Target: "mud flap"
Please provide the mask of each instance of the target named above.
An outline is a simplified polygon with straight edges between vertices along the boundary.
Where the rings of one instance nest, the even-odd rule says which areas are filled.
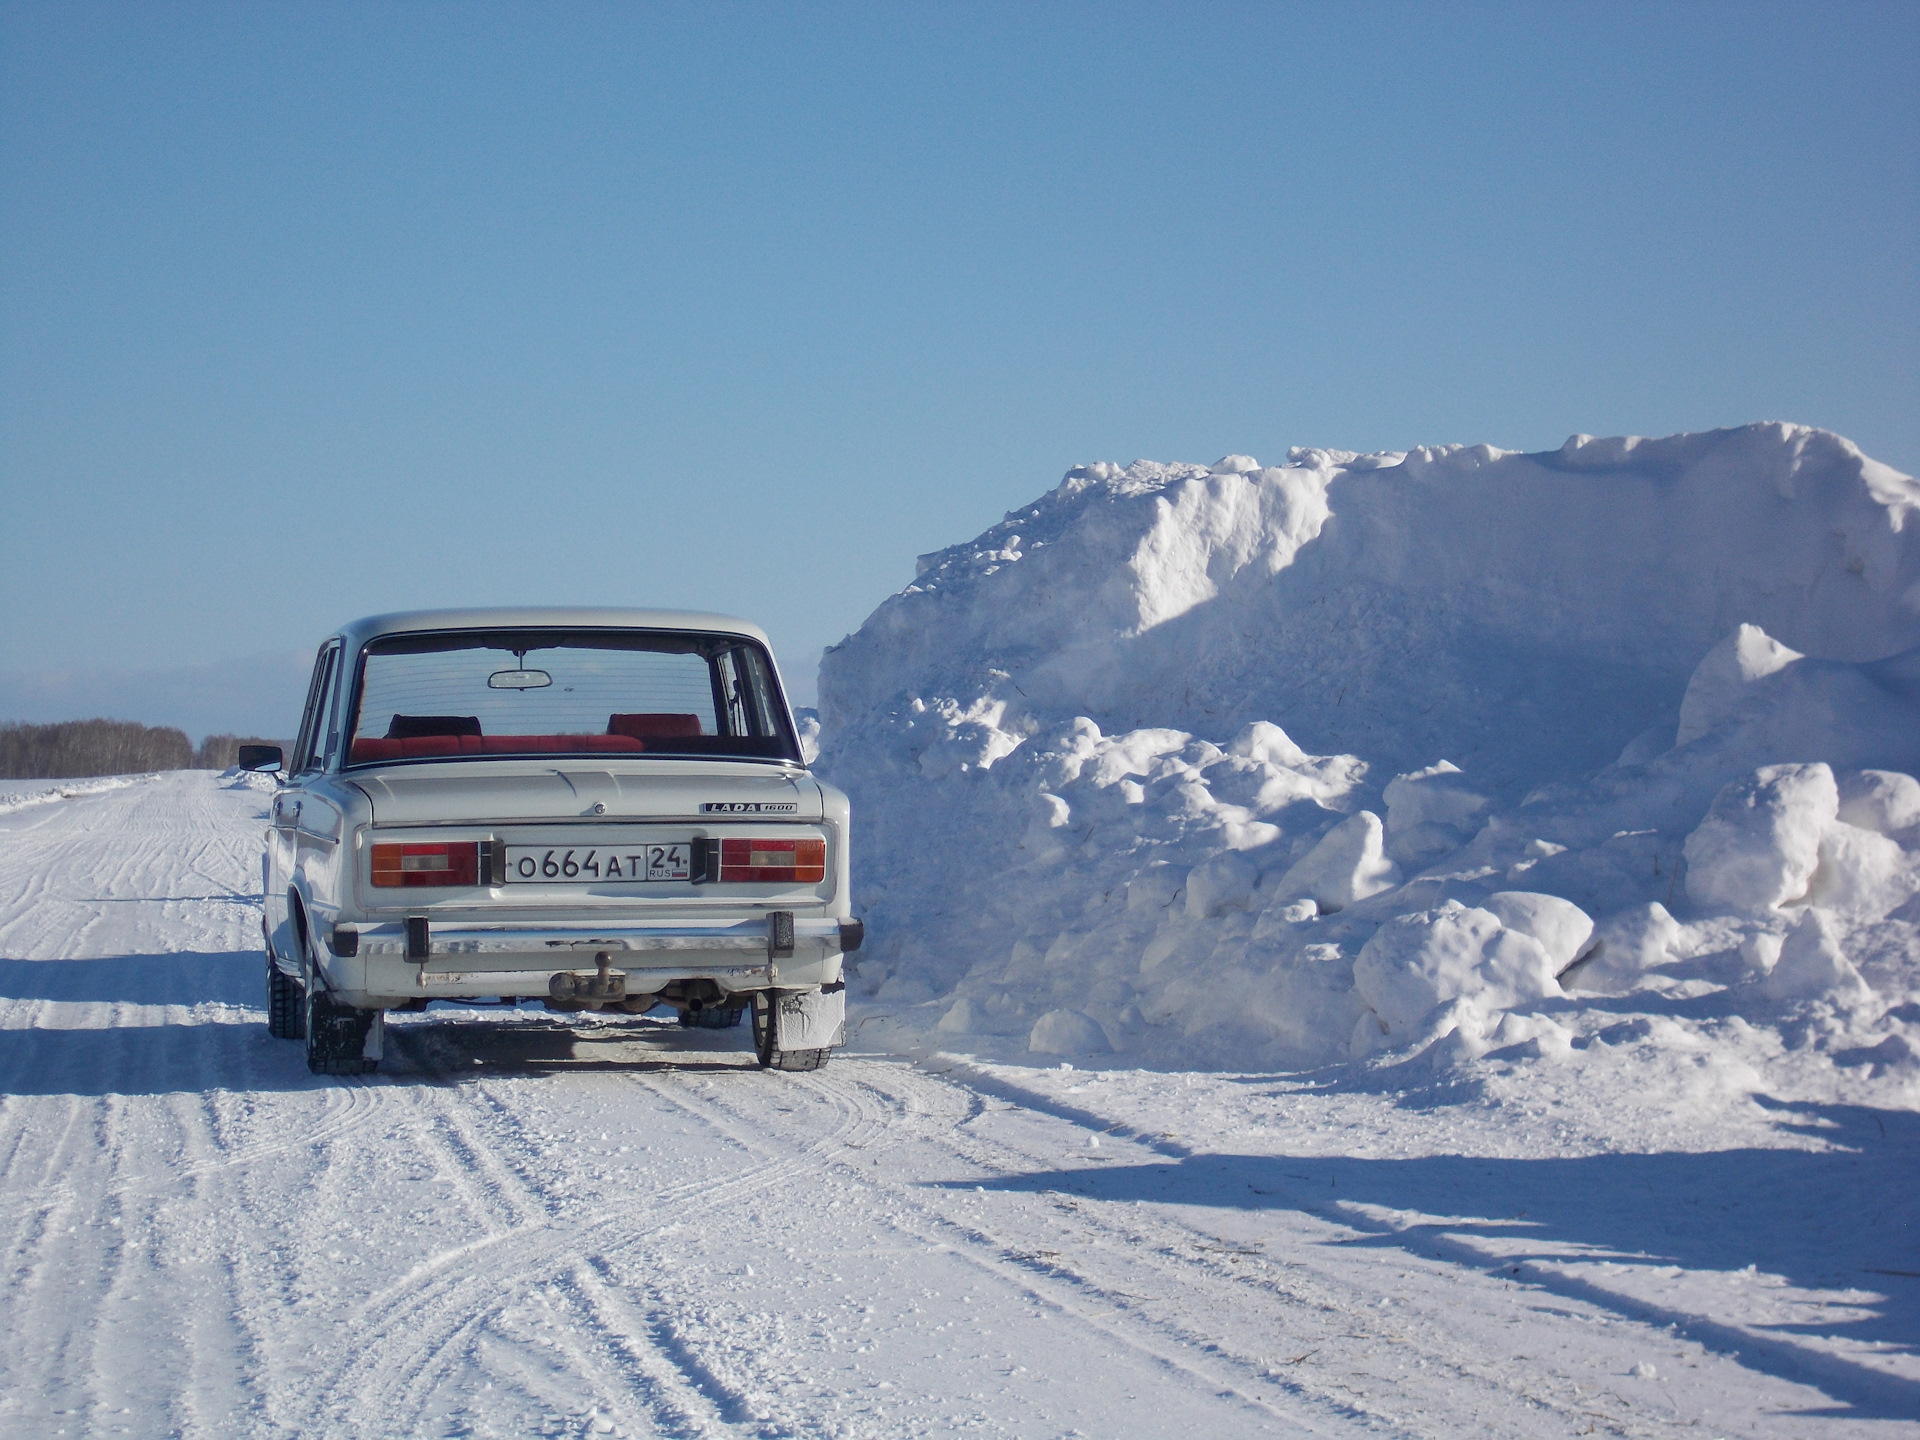
[[[837,985],[829,990],[792,992],[775,997],[776,1036],[779,1049],[785,1051],[832,1048],[845,1045],[845,985]]]
[[[361,1053],[363,1060],[377,1063],[383,1058],[385,1009],[377,1009],[372,1012],[372,1017],[367,1029]]]
[[[324,994],[316,997],[308,1016],[308,1064],[316,1073],[337,1074],[361,1074],[373,1070],[382,1057],[384,1037],[384,1010],[366,1010],[340,1005]]]

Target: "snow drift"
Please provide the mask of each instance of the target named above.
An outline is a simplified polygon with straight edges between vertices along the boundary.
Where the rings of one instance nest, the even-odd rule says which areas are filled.
[[[860,973],[869,994],[952,1035],[992,1036],[1064,1053],[1099,1051],[1234,1065],[1294,1065],[1516,1045],[1563,1054],[1588,1043],[1599,994],[1689,995],[1696,1020],[1823,1015],[1818,1036],[1901,1038],[1920,978],[1920,553],[1910,521],[1920,486],[1827,431],[1766,424],[1659,440],[1574,438],[1546,455],[1456,446],[1389,455],[1298,449],[1278,468],[1233,455],[1215,465],[1087,465],[971,543],[921,558],[918,577],[821,662],[821,765],[857,805],[856,901],[873,925]]]

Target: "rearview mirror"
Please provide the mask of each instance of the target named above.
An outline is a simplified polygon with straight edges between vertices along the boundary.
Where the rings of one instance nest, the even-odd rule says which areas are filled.
[[[500,689],[525,690],[550,686],[553,682],[549,673],[542,670],[532,669],[494,671],[489,677],[488,683],[490,688]]]
[[[271,745],[247,744],[238,747],[237,764],[240,769],[250,771],[276,771],[284,768],[284,756],[281,747]]]

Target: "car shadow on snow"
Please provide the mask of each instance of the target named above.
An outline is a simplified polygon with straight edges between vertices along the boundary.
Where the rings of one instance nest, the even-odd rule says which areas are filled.
[[[424,1015],[395,1016],[387,1025],[387,1058],[380,1073],[401,1080],[453,1081],[498,1075],[534,1076],[591,1071],[636,1072],[758,1070],[744,1027],[714,1031],[684,1028],[668,1018],[638,1017],[571,1023],[539,1011],[475,1006],[470,1019],[454,1007],[438,1007]]]
[[[1807,1413],[1904,1420],[1920,1413],[1920,1384],[1794,1343],[1796,1335],[1833,1336],[1910,1354],[1920,1342],[1920,1196],[1911,1182],[1920,1169],[1920,1114],[1859,1106],[1778,1105],[1784,1129],[1819,1137],[1835,1149],[1761,1149],[1514,1159],[1450,1156],[1404,1159],[1198,1154],[1135,1165],[1095,1165],[983,1181],[987,1189],[1238,1209],[1304,1212],[1362,1233],[1348,1244],[1447,1260],[1685,1336],[1742,1364],[1825,1392],[1834,1406]],[[1752,1265],[1801,1289],[1867,1291],[1877,1296],[1806,1324],[1757,1324],[1749,1330],[1615,1291],[1593,1278],[1591,1264],[1602,1260],[1641,1274],[1666,1266],[1732,1274]],[[1583,1261],[1583,1275],[1559,1268],[1568,1257]],[[1447,1219],[1405,1221],[1406,1214]]]
[[[141,1005],[190,1007],[209,1003],[258,1008],[265,1004],[264,954],[259,951],[234,952],[172,952],[125,955],[91,959],[33,960],[0,959],[0,1000],[36,1000],[75,1003],[121,1003]]]
[[[0,1030],[0,1094],[86,1096],[296,1090],[348,1083],[441,1083],[500,1074],[537,1075],[590,1070],[647,1071],[757,1069],[744,1026],[726,1030],[687,1029],[659,1016],[568,1021],[539,1009],[437,1005],[425,1014],[395,1013],[387,1027],[386,1057],[377,1075],[343,1081],[309,1073],[301,1043],[269,1037],[264,1024],[264,955],[256,952],[181,952],[48,961],[0,960],[0,999],[81,1005],[174,1008],[195,1012],[194,1020],[153,1023],[141,1014],[80,1015],[65,1023],[58,1012],[36,1017],[41,1023]]]
[[[0,1095],[99,1097],[290,1091],[321,1088],[338,1082],[308,1073],[300,1046],[271,1038],[259,1020],[245,1018],[194,1023],[134,1023],[63,1028],[42,1025],[0,1029]]]

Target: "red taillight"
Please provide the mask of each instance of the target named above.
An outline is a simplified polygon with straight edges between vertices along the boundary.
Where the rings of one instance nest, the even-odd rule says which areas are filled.
[[[372,884],[377,887],[431,886],[435,887],[476,886],[479,879],[479,847],[476,841],[455,843],[407,844],[384,843],[372,845]]]
[[[723,882],[767,882],[813,884],[825,879],[825,841],[817,839],[784,840],[728,838],[721,841],[719,880]]]

